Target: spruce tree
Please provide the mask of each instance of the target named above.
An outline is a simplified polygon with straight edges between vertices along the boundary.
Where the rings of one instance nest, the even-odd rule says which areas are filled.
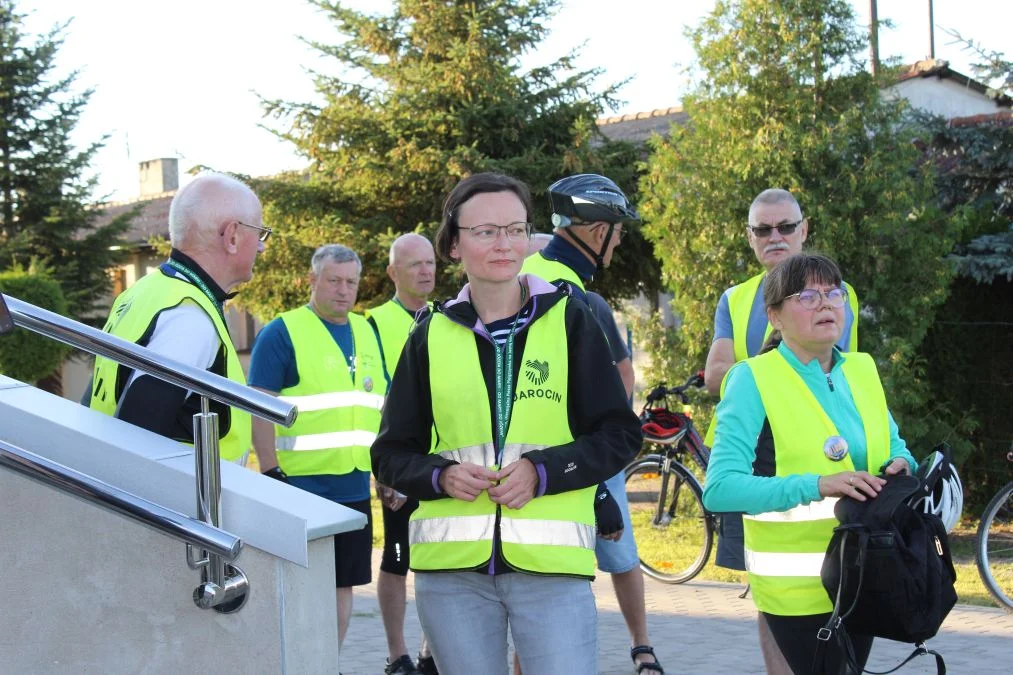
[[[68,303],[68,312],[74,319],[100,321],[100,306],[110,289],[109,268],[119,260],[118,243],[130,220],[128,215],[99,228],[92,224],[100,212],[89,206],[98,179],[88,175],[89,165],[104,138],[78,149],[70,138],[93,91],[74,92],[78,72],[57,76],[56,59],[63,40],[66,23],[40,36],[28,36],[23,30],[24,15],[18,12],[15,0],[0,0],[0,271],[17,267],[43,266],[59,284]]]
[[[537,207],[536,230],[550,231],[545,188],[556,178],[579,171],[612,174],[627,191],[636,191],[635,154],[627,144],[608,143],[598,132],[593,120],[613,103],[617,85],[595,90],[599,70],[575,71],[572,54],[546,65],[524,71],[519,61],[547,36],[546,23],[559,4],[554,0],[477,0],[469,2],[398,0],[389,15],[368,15],[325,0],[313,1],[335,26],[339,39],[335,44],[313,43],[331,62],[326,69],[341,75],[313,74],[323,104],[264,100],[266,112],[276,120],[276,133],[292,142],[309,162],[309,171],[261,186],[266,194],[266,215],[281,233],[258,264],[258,287],[243,291],[242,300],[259,314],[268,316],[306,300],[305,277],[311,247],[330,240],[356,247],[365,262],[359,302],[367,307],[390,293],[385,273],[387,248],[395,235],[413,229],[432,236],[439,223],[442,197],[461,178],[480,171],[502,171],[529,183]],[[655,267],[649,255],[646,261],[627,259],[629,273],[611,275],[610,295],[635,294],[637,280],[650,277]],[[444,268],[438,294],[455,293],[462,279]],[[644,242],[634,233],[624,247],[631,249]]]

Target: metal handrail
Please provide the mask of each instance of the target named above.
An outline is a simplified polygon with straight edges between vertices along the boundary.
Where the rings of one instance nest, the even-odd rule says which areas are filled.
[[[28,329],[85,351],[108,358],[204,396],[209,397],[286,427],[293,425],[297,412],[295,406],[270,395],[239,384],[227,378],[164,357],[133,343],[5,294],[4,298],[15,325]]]
[[[0,465],[26,477],[125,517],[170,537],[214,553],[229,561],[235,560],[242,547],[241,539],[220,529],[194,519],[176,511],[159,505],[85,474],[0,440]]]

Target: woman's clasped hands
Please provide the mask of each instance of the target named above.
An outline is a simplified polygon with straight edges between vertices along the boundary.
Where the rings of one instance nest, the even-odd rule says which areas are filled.
[[[466,501],[474,501],[482,491],[488,491],[490,501],[512,509],[519,509],[534,497],[538,484],[538,475],[534,465],[530,460],[522,458],[507,465],[498,471],[469,462],[449,465],[440,471],[439,486],[444,492],[452,497]]]

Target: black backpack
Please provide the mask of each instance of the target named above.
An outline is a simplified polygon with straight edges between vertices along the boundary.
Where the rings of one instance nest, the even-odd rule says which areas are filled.
[[[958,599],[954,588],[955,576],[946,531],[939,517],[913,508],[910,504],[923,496],[922,481],[915,476],[899,475],[886,477],[887,483],[876,498],[862,502],[842,497],[834,509],[840,524],[834,531],[821,571],[822,582],[834,604],[833,615],[817,636],[819,641],[813,672],[821,673],[826,642],[835,637],[844,650],[847,673],[856,675],[862,671],[855,662],[848,633],[866,635],[915,644],[914,652],[891,672],[895,671],[917,656],[929,653],[936,657],[937,673],[944,674],[947,669],[941,655],[924,647],[923,642],[934,636]]]

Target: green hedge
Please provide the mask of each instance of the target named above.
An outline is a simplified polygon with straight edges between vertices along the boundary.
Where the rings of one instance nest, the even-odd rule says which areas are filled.
[[[57,371],[71,349],[68,346],[18,326],[12,333],[0,337],[0,374],[31,384]],[[18,270],[0,272],[0,291],[7,295],[65,316],[68,310],[67,302],[58,283],[46,275]]]

